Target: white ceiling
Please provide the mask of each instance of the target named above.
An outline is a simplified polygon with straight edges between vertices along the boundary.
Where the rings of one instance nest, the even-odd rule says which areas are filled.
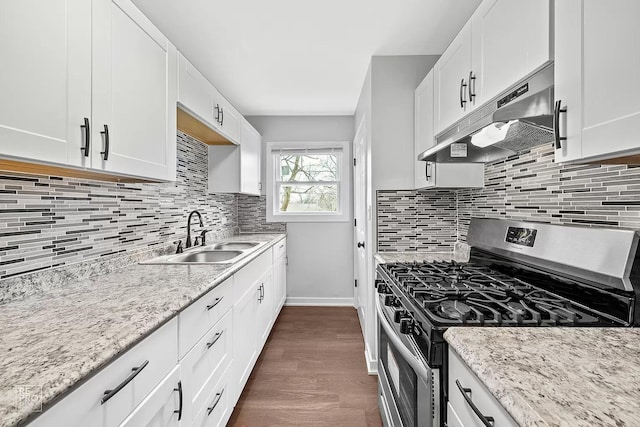
[[[398,55],[441,54],[480,2],[476,0],[239,0],[132,0],[136,5],[156,24],[187,58],[245,115],[350,115],[354,113],[371,55]]]

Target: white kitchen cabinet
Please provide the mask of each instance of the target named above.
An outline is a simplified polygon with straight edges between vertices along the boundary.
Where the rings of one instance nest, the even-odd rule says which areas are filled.
[[[214,106],[213,107],[215,115],[215,127],[230,140],[235,142],[240,140],[240,122],[242,117],[238,111],[233,107],[231,103],[218,92],[216,91],[213,101]]]
[[[494,421],[493,425],[501,427],[514,427],[518,425],[487,388],[461,359],[455,351],[449,349],[449,363],[448,386],[449,390],[448,419],[452,426],[477,427],[485,427],[478,414],[474,411],[474,407],[485,417],[492,417]]]
[[[484,0],[446,50],[435,66],[434,84],[435,108],[435,134],[439,134],[462,118],[487,102],[511,85],[549,64],[554,57],[551,16],[551,4],[549,0],[531,2],[527,0]]]
[[[280,312],[286,300],[287,270],[286,239],[283,239],[274,245],[273,254],[274,263],[273,270],[273,292],[274,296],[273,305],[273,318],[276,319]]]
[[[177,99],[180,108],[184,110],[197,119],[211,128],[215,128],[214,99],[218,96],[217,91],[213,85],[184,57],[181,52],[178,52],[178,95]]]
[[[177,319],[173,319],[118,358],[30,424],[31,427],[83,427],[87,426],[104,427],[118,426],[152,391],[177,364]],[[118,390],[110,397],[105,391]]]
[[[240,193],[252,195],[261,195],[260,172],[261,136],[246,119],[241,118],[241,135],[240,146],[232,145],[210,145],[209,150],[208,162],[209,166],[208,183],[208,191],[212,193]]]
[[[230,309],[219,322],[211,328],[180,362],[181,379],[183,384],[184,420],[184,425],[190,425],[196,416],[207,403],[208,398],[215,386],[220,380],[223,374],[230,365],[233,357],[233,319],[232,312]]]
[[[259,285],[254,283],[236,303],[233,310],[233,323],[237,332],[234,336],[234,356],[233,363],[235,383],[232,389],[234,393],[233,399],[234,403],[240,397],[242,390],[248,379],[255,363],[258,354],[257,345],[258,332],[259,328],[257,322],[257,312],[260,295],[260,290]]]
[[[93,95],[92,99],[94,147],[92,151],[92,168],[110,172],[128,174],[160,179],[175,179],[175,175],[168,178],[168,171],[175,168],[176,145],[175,122],[176,88],[176,49],[160,31],[128,0],[93,0]]]
[[[97,172],[159,180],[175,180],[176,132],[175,106],[176,96],[175,48],[129,0],[94,0],[90,2],[68,0],[39,4],[29,1],[3,4],[0,13],[2,17],[0,51],[10,67],[3,67],[0,85],[0,93],[6,101],[0,108],[0,155],[14,160],[45,163],[91,170]],[[19,33],[21,43],[13,43]]]
[[[553,51],[551,2],[547,0],[540,1],[520,0],[484,0],[471,17],[471,67],[469,71],[467,93],[471,109],[482,105],[511,85],[544,66],[553,60]]]
[[[180,396],[182,385],[180,378],[180,370],[177,365],[171,372],[151,393],[138,407],[135,411],[124,420],[120,427],[179,427],[184,411],[183,401]]]
[[[467,91],[469,75],[471,68],[471,20],[465,25],[442,55],[434,67],[435,127],[437,134],[442,131],[469,112],[470,108]]]
[[[83,167],[87,159],[82,155],[81,148],[86,143],[83,130],[84,118],[91,119],[91,2],[84,0],[48,1],[27,0],[3,2],[0,8],[0,50],[3,64],[0,70],[0,155],[4,157],[15,157]]]
[[[439,188],[479,188],[484,186],[484,163],[441,163],[420,161],[416,160],[418,155],[435,145],[434,126],[434,78],[435,70],[432,69],[418,87],[415,92],[414,149],[414,189]]]
[[[592,0],[564,0],[555,2],[555,100],[565,112],[555,112],[559,119],[558,136],[567,140],[557,140],[555,156],[557,162],[581,161],[596,161],[640,154],[640,140],[637,133],[640,128],[640,86],[634,83],[638,78],[640,67],[640,57],[637,44],[640,39],[640,29],[636,23],[640,13],[640,2],[632,0],[623,0],[605,3]]]

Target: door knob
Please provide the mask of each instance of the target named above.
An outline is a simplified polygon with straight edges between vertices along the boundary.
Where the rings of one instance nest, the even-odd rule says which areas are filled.
[[[365,242],[358,242],[357,245],[358,248],[364,248],[365,246]]]

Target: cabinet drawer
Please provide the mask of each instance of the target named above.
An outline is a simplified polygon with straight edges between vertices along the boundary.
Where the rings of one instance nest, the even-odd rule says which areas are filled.
[[[177,362],[177,319],[173,319],[125,353],[33,422],[32,427],[82,427],[89,426],[110,427],[119,425],[145,398],[175,366]],[[105,398],[104,390],[114,390],[123,384],[122,388],[104,403],[100,402]],[[144,366],[132,380],[125,382],[132,374],[132,369]]]
[[[464,425],[455,411],[452,406],[450,402],[448,402],[447,405],[447,421],[446,425],[449,427],[465,427]]]
[[[220,320],[233,304],[233,296],[232,292],[233,282],[233,276],[217,286],[186,309],[179,314],[179,327],[178,338],[179,358],[182,359],[187,353],[204,335],[213,325]]]
[[[273,246],[273,258],[274,262],[278,260],[281,256],[286,256],[286,239],[282,239]]]
[[[160,425],[164,427],[178,427],[180,422],[179,415],[185,414],[181,406],[180,389],[181,385],[180,380],[180,371],[178,365],[170,373],[135,410],[132,414],[127,417],[120,427],[152,427]]]
[[[242,268],[234,275],[234,284],[233,288],[234,296],[234,301],[238,301],[247,291],[267,270],[272,268],[272,251],[271,247],[258,257]]]
[[[191,427],[216,427],[225,426],[230,416],[234,405],[231,399],[230,386],[231,369],[227,368],[218,382],[214,387],[213,390],[206,400],[206,402],[191,425]]]
[[[209,330],[205,335],[184,358],[180,365],[184,397],[184,425],[189,425],[195,416],[207,402],[209,396],[225,370],[231,364],[233,335],[232,330],[232,310],[229,310],[220,321]]]
[[[464,392],[470,398],[472,402],[485,417],[494,417],[494,427],[516,426],[518,425],[490,392],[463,361],[459,357],[455,352],[449,349],[449,404],[451,407],[451,411],[457,415],[459,425],[466,427],[483,427],[484,425],[481,421],[465,398],[463,393],[458,386],[458,382],[464,389],[471,390]]]

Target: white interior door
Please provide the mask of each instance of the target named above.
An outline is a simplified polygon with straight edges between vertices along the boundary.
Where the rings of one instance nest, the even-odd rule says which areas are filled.
[[[84,118],[91,119],[91,2],[84,0],[22,0],[18,1],[4,1],[0,3],[0,51],[1,55],[0,80],[0,155],[80,166],[91,159],[82,155]]]
[[[108,171],[160,179],[167,179],[171,162],[169,143],[175,144],[175,128],[172,136],[168,135],[170,127],[170,114],[175,115],[176,101],[176,50],[155,26],[128,0],[98,0],[94,2],[93,19],[93,88],[94,138],[98,144],[94,144],[92,167]]]
[[[368,269],[367,256],[367,246],[370,242],[366,241],[367,216],[366,195],[367,184],[366,179],[366,120],[363,120],[355,137],[353,150],[355,162],[354,171],[354,217],[355,221],[354,234],[354,255],[355,277],[358,285],[355,289],[354,296],[355,305],[358,310],[361,321],[365,319],[366,296],[369,285],[367,274]]]

